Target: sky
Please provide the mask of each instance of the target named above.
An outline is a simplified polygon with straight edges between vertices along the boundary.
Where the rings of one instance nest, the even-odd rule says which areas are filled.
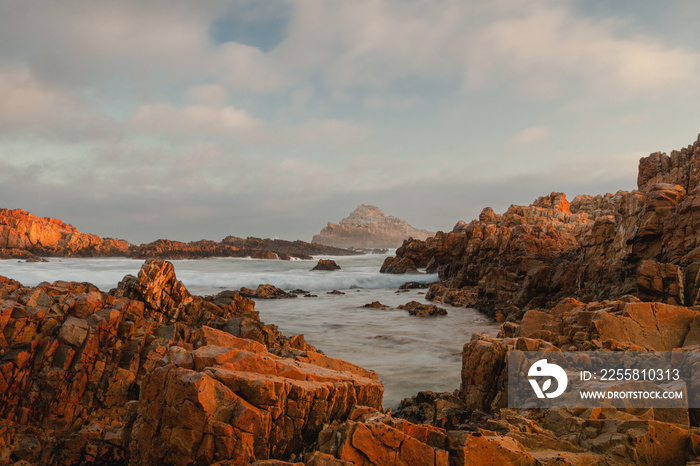
[[[700,2],[692,0],[656,2],[584,0],[371,0],[47,1],[24,0],[0,2],[0,207],[20,208],[38,215],[59,218],[86,232],[125,239],[136,244],[163,238],[185,241],[222,238],[228,235],[310,240],[329,221],[337,222],[361,204],[373,204],[421,229],[449,231],[457,221],[475,219],[484,206],[501,213],[511,204],[526,204],[553,191],[564,191],[568,197],[635,189],[638,159],[655,151],[669,152],[692,144],[700,132],[700,35],[697,30]]]

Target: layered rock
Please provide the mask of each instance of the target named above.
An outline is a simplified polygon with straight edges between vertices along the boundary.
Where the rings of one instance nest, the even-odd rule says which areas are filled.
[[[632,294],[643,300],[690,306],[700,304],[700,245],[697,232],[700,224],[700,193],[697,189],[697,167],[700,163],[700,138],[692,145],[669,156],[656,153],[639,161],[639,190],[595,196],[578,196],[570,204],[562,192],[539,198],[530,206],[512,206],[501,216],[486,208],[477,219],[468,224],[460,221],[450,233],[440,232],[424,241],[408,240],[397,251],[396,257],[387,259],[382,268],[383,272],[400,273],[420,266],[439,273],[440,283],[431,288],[428,297],[443,302],[476,307],[494,315],[498,311],[517,316],[519,310],[541,306],[551,306],[563,297],[572,296],[584,301],[602,300]]]
[[[131,245],[125,241],[111,238],[102,238],[96,235],[82,233],[72,226],[57,219],[49,218],[41,218],[20,209],[0,209],[0,257],[7,258],[31,258],[37,256],[92,257],[129,256]]]
[[[59,282],[28,288],[13,280],[0,277],[0,448],[2,461],[59,464],[163,463],[175,453],[184,455],[173,462],[210,464],[213,458],[241,461],[236,458],[261,459],[293,455],[312,445],[325,422],[343,421],[356,402],[381,410],[382,386],[376,374],[343,361],[327,357],[305,342],[302,336],[284,337],[275,327],[260,323],[253,302],[232,291],[207,298],[192,296],[176,278],[171,263],[149,260],[136,277],[128,276],[108,295],[90,284]]]
[[[404,240],[411,238],[422,240],[434,234],[430,232],[416,229],[397,217],[387,216],[377,207],[368,205],[361,205],[347,217],[341,220],[338,224],[330,223],[318,234],[313,236],[312,243],[314,243],[343,248],[368,249],[377,248],[395,248],[401,245]]]
[[[596,302],[585,304],[568,297],[552,308],[527,311],[519,324],[508,322],[503,324],[498,338],[474,334],[470,342],[464,345],[461,388],[454,394],[423,393],[403,402],[397,416],[447,429],[453,438],[480,438],[482,442],[465,443],[462,449],[468,461],[474,460],[477,450],[493,456],[502,464],[549,464],[556,465],[593,464],[631,465],[684,464],[697,458],[700,438],[694,411],[682,408],[670,409],[638,408],[617,409],[602,403],[599,408],[576,408],[508,410],[508,351],[580,351],[598,351],[643,350],[684,352],[691,356],[700,349],[699,310],[659,303],[645,303],[629,296],[625,300]],[[687,387],[691,395],[698,387]],[[457,456],[451,451],[451,460]]]
[[[251,350],[213,346],[203,346],[183,357],[179,353],[163,367],[157,368],[145,378],[133,425],[128,426],[125,434],[130,440],[128,447],[130,461],[140,464],[210,464],[217,460],[228,459],[228,464],[245,465],[257,460],[273,458],[294,458],[316,439],[324,425],[334,420],[346,418],[356,403],[380,409],[383,389],[375,374],[345,363],[341,372],[334,369],[334,359],[315,359],[313,365],[298,359],[281,358],[267,352],[264,347]]]

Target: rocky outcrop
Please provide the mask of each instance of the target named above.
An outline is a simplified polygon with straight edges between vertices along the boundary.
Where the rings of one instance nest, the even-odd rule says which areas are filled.
[[[179,259],[198,259],[212,257],[250,257],[256,259],[289,260],[293,258],[310,259],[315,255],[335,255],[340,256],[361,254],[354,251],[300,241],[290,241],[275,239],[263,239],[251,237],[245,239],[232,236],[228,236],[220,242],[205,240],[187,243],[167,240],[160,240],[139,246],[133,251],[132,256],[139,259],[153,258],[174,260]]]
[[[684,307],[658,303],[646,303],[627,296],[624,300],[583,303],[567,297],[551,309],[535,309],[527,311],[520,323],[504,323],[498,338],[475,334],[463,348],[461,387],[455,394],[422,393],[403,402],[396,416],[446,429],[452,438],[477,438],[459,448],[473,462],[478,452],[496,455],[502,464],[555,464],[560,465],[591,464],[633,465],[682,464],[697,458],[699,435],[694,409],[615,408],[610,405],[587,409],[575,408],[508,410],[508,352],[513,351],[577,351],[583,356],[583,351],[672,351],[680,358],[684,354],[691,356],[700,349],[698,318],[700,311]],[[692,396],[697,387],[687,387]],[[458,454],[450,450],[451,461]]]
[[[427,304],[423,304],[416,301],[411,301],[403,305],[399,305],[397,309],[405,310],[412,316],[424,317],[435,316],[447,315],[447,311],[443,308],[440,308],[435,305]]]
[[[28,288],[13,280],[0,277],[0,456],[2,463],[24,461],[34,464],[142,464],[183,463],[210,464],[214,458],[244,465],[243,460],[289,457],[313,445],[324,423],[344,421],[356,403],[381,409],[382,386],[374,372],[323,355],[298,336],[288,338],[259,320],[253,302],[232,291],[206,298],[191,295],[176,278],[171,263],[153,260],[146,262],[137,277],[127,276],[112,292],[104,294],[91,284],[59,282]]]
[[[367,205],[361,205],[347,217],[341,220],[338,224],[330,223],[317,235],[313,236],[312,243],[322,244],[336,247],[361,249],[382,248],[394,248],[400,246],[404,240],[411,238],[422,240],[434,234],[430,232],[416,229],[409,225],[404,220],[391,216],[386,216],[378,207]]]
[[[435,426],[417,425],[382,412],[383,386],[374,372],[325,355],[304,341],[303,336],[284,337],[275,327],[260,322],[253,302],[230,290],[205,299],[191,294],[176,277],[171,263],[149,259],[136,276],[127,276],[108,294],[87,283],[57,282],[28,289],[12,279],[0,277],[0,464],[178,464],[186,465],[302,464],[313,465],[376,464],[438,465],[478,463],[488,458],[528,458],[528,454],[510,440],[488,440]]]
[[[316,265],[310,270],[315,271],[329,271],[340,270],[341,268],[335,261],[327,259],[320,259]]]
[[[290,241],[271,239],[226,237],[220,242],[204,240],[187,243],[162,239],[138,246],[132,245],[126,241],[82,233],[76,228],[57,219],[37,217],[20,209],[0,209],[0,258],[13,258],[31,261],[40,261],[42,257],[131,257],[139,259],[197,259],[213,257],[248,257],[259,259],[288,260],[292,258],[311,259],[315,255],[335,255],[339,256],[360,254],[359,252],[300,241]]]
[[[292,292],[287,292],[272,285],[268,284],[261,284],[254,290],[243,286],[240,290],[240,294],[246,298],[267,299],[275,299],[296,298],[300,294],[309,294],[309,291],[299,290],[295,290]]]
[[[345,363],[341,371],[335,370],[332,358],[314,359],[314,365],[299,359],[282,358],[268,353],[263,346],[252,350],[233,347],[203,346],[184,356],[178,352],[172,362],[167,355],[165,365],[156,369],[145,377],[133,424],[124,433],[130,440],[128,447],[130,461],[139,464],[210,464],[217,460],[227,459],[231,465],[245,465],[254,461],[272,458],[293,459],[302,453],[308,445],[316,439],[323,426],[335,420],[347,418],[355,403],[380,409],[383,389],[375,374]]]
[[[131,245],[125,241],[111,238],[102,238],[96,235],[82,233],[72,226],[57,219],[49,218],[41,218],[20,209],[0,209],[0,258],[20,258],[27,259],[38,256],[88,257],[128,256],[131,250]]]
[[[439,273],[440,283],[433,286],[426,296],[441,302],[476,307],[494,315],[499,311],[517,319],[523,309],[551,306],[563,297],[571,296],[584,301],[594,301],[632,294],[642,300],[689,306],[700,304],[700,245],[697,232],[700,221],[700,192],[697,188],[697,167],[700,163],[700,138],[694,144],[669,156],[656,153],[640,160],[638,190],[595,196],[578,196],[570,204],[562,192],[539,198],[530,206],[512,206],[501,216],[486,208],[477,219],[468,224],[460,221],[450,233],[440,232],[424,241],[408,240],[397,251],[396,257],[388,258],[382,268],[383,272],[398,273],[422,267]]]

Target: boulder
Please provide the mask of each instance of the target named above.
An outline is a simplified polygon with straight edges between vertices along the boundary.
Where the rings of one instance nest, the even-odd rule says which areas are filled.
[[[254,290],[244,287],[240,288],[240,294],[246,298],[269,299],[275,299],[296,298],[298,294],[288,293],[270,284],[261,284]]]
[[[447,315],[447,311],[443,308],[439,308],[435,305],[427,304],[423,304],[416,301],[411,301],[403,305],[399,305],[398,308],[399,309],[408,311],[409,315],[414,316],[423,317],[438,316]]]
[[[334,260],[326,259],[320,259],[316,265],[310,270],[315,271],[332,271],[341,269]]]

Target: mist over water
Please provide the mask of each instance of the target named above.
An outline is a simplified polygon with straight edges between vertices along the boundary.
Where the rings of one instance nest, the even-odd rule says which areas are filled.
[[[432,282],[438,278],[436,274],[411,274],[403,275],[379,274],[379,268],[387,255],[332,257],[342,269],[330,272],[311,271],[317,260],[276,261],[229,258],[172,261],[177,276],[194,295],[212,295],[226,289],[253,288],[265,282],[287,290],[300,288],[309,291],[318,297],[277,300],[256,300],[256,307],[264,323],[277,325],[284,335],[304,334],[307,341],[328,355],[346,360],[377,372],[385,387],[384,408],[395,408],[401,400],[422,390],[451,391],[460,387],[461,349],[474,332],[496,335],[498,326],[473,309],[446,307],[449,315],[425,318],[409,316],[407,311],[367,309],[360,306],[373,301],[379,301],[393,308],[412,300],[425,302],[423,290],[397,291],[398,286],[407,281]],[[144,261],[123,258],[93,259],[52,258],[46,263],[30,263],[7,260],[0,261],[0,274],[17,280],[26,286],[35,286],[41,282],[62,280],[94,283],[103,291],[114,288],[126,274],[136,275]],[[342,290],[345,295],[329,295],[330,290]]]

